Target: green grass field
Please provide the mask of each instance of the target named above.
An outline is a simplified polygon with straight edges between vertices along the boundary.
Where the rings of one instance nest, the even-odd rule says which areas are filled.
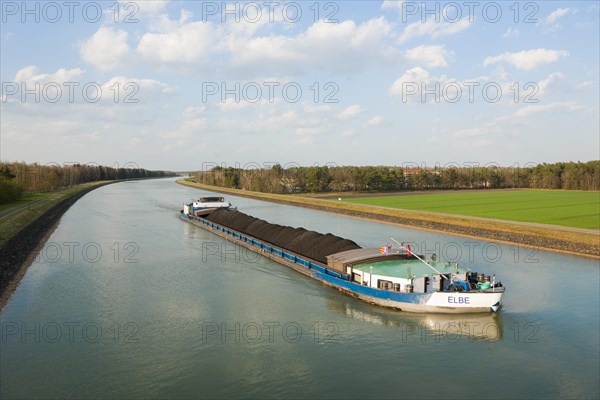
[[[600,229],[600,192],[567,191],[559,190],[515,190],[513,191],[490,191],[459,193],[423,194],[343,199],[347,202],[411,210],[426,211],[507,220],[548,224],[591,229]]]

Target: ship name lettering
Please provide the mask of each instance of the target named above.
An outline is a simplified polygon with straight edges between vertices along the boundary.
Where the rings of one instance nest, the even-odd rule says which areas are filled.
[[[467,297],[458,297],[448,296],[448,303],[461,304],[470,304],[469,302],[469,298]]]

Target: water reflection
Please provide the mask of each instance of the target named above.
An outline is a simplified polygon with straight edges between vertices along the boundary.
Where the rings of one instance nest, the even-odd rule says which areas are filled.
[[[376,308],[377,307],[355,303],[334,301],[328,301],[329,308],[340,312],[353,319],[362,321],[377,325],[400,329],[403,340],[414,337],[425,341],[429,340],[439,342],[440,340],[451,341],[456,340],[461,337],[467,337],[474,340],[480,340],[490,342],[499,342],[503,336],[503,327],[501,313],[472,314],[428,314],[406,313]]]

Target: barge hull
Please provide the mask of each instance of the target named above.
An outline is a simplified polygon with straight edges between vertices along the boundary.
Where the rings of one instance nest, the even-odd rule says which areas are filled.
[[[179,217],[186,221],[276,262],[286,266],[302,274],[317,280],[350,296],[371,304],[408,312],[437,313],[487,313],[497,311],[500,306],[501,293],[476,293],[472,292],[464,293],[438,292],[428,293],[402,293],[383,290],[361,285],[350,281],[350,276],[327,268],[326,265],[299,255],[287,250],[262,241],[250,236],[213,222],[198,217],[190,216],[180,212]]]

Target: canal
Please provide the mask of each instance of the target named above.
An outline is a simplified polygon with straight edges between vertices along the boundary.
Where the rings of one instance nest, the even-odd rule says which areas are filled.
[[[240,211],[275,223],[331,233],[353,240],[363,247],[380,247],[394,238],[427,255],[433,254],[498,278],[507,288],[502,309],[496,314],[461,316],[406,314],[363,303],[177,218],[182,202],[210,193],[177,185],[172,178],[113,184],[92,191],[76,203],[65,215],[1,312],[0,398],[170,398],[195,397],[434,398],[597,398],[600,393],[600,274],[597,260],[411,229],[245,198],[227,197]]]

